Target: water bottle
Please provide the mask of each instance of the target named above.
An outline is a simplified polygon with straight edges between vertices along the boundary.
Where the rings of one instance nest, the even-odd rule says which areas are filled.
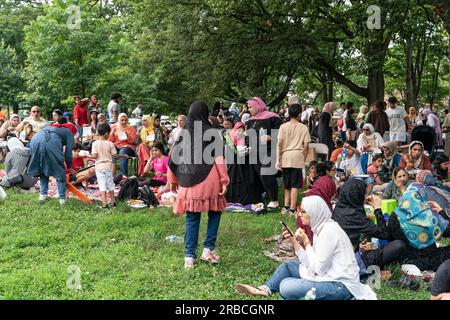
[[[266,130],[262,128],[260,128],[259,131],[259,135],[261,144],[263,144],[263,145],[267,143],[263,138],[263,136],[267,135],[266,134]]]
[[[166,236],[165,240],[172,243],[181,243],[183,242],[183,238],[180,237],[175,235],[171,235],[167,237]]]
[[[316,288],[314,287],[310,289],[306,294],[304,300],[315,300],[316,298]]]
[[[347,148],[343,148],[342,153],[342,160],[345,160],[347,156]]]
[[[379,239],[375,238],[372,238],[371,243],[372,241],[373,246],[373,250],[378,249],[380,245],[379,243]]]

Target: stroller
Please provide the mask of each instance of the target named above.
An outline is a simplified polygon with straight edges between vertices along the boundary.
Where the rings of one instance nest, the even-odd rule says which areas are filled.
[[[436,134],[435,129],[429,126],[425,125],[420,125],[416,127],[415,127],[411,135],[411,142],[415,141],[419,141],[423,143],[425,150],[429,153],[431,160],[435,157],[437,149],[436,140]]]

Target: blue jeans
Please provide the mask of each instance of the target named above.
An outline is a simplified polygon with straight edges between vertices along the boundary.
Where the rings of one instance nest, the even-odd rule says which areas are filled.
[[[301,264],[299,261],[287,261],[278,268],[263,288],[268,289],[270,293],[279,292],[283,300],[299,300],[304,298],[308,291],[312,288],[316,288],[316,300],[350,300],[354,297],[342,282],[317,282],[306,280],[301,278],[299,272],[299,268]]]
[[[195,258],[197,257],[196,253],[198,245],[199,231],[200,224],[201,218],[201,213],[195,213],[187,212],[186,215],[185,247],[185,256]],[[204,248],[214,250],[221,218],[221,212],[216,212],[210,211],[208,214],[208,221],[206,238],[204,242]]]
[[[124,158],[121,158],[120,161],[120,170],[123,175],[128,177],[128,159]],[[122,155],[126,154],[131,157],[132,157],[136,156],[135,151],[132,149],[128,147],[124,147],[124,148],[119,149],[119,154]]]
[[[61,199],[65,199],[66,197],[66,176],[64,176],[60,178],[56,178],[58,191],[60,200]],[[45,175],[40,175],[40,195],[48,196],[48,191],[49,177],[43,176]]]

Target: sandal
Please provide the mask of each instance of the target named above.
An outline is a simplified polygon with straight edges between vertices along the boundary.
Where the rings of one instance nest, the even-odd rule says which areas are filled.
[[[241,284],[237,284],[235,287],[235,288],[239,293],[256,296],[269,296],[269,294],[266,290],[254,287],[249,285]]]

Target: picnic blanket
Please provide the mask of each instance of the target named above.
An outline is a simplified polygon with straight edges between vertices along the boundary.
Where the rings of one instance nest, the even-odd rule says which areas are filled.
[[[86,187],[87,188],[82,187],[78,187],[78,189],[82,192],[89,198],[92,200],[96,200],[101,201],[101,194],[98,188],[98,184],[91,184]],[[48,196],[51,198],[58,198],[57,182],[54,180],[50,180],[49,185]],[[117,197],[120,191],[120,185],[116,186],[114,191],[115,197]],[[70,192],[68,192],[67,197],[70,198],[75,198],[77,197]],[[35,186],[36,190],[40,190],[40,181],[38,181]]]

